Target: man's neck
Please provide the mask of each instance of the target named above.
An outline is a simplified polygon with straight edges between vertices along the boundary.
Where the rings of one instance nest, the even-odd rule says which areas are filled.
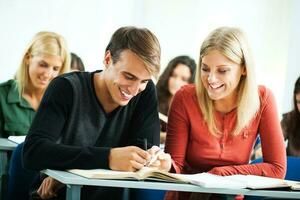
[[[110,94],[106,84],[105,81],[105,72],[103,71],[99,73],[95,73],[94,76],[93,81],[96,95],[98,100],[106,113],[110,113],[111,112],[119,106],[119,105],[114,102]]]

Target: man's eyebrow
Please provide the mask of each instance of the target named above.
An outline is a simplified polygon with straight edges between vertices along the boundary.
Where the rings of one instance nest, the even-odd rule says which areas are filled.
[[[138,77],[133,74],[129,72],[123,71],[123,73],[129,76],[131,76],[136,79],[138,79]]]
[[[140,80],[138,77],[133,74],[129,72],[124,72],[126,71],[122,72],[127,75],[131,76],[135,79]],[[151,78],[149,79],[145,79],[141,81],[147,81],[151,80]]]

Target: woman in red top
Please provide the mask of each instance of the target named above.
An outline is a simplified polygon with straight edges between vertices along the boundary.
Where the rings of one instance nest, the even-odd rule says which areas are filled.
[[[169,113],[169,119],[167,128],[166,151],[172,158],[171,172],[190,174],[204,172],[220,175],[248,174],[280,178],[284,178],[286,170],[286,159],[284,142],[274,98],[270,90],[263,86],[257,86],[255,81],[254,66],[247,42],[241,30],[229,27],[222,27],[215,30],[206,38],[201,47],[199,65],[196,72],[196,84],[182,87],[175,95]],[[263,162],[258,164],[249,164],[250,155],[258,133],[260,133],[263,156]],[[169,192],[165,199],[191,199],[190,193],[183,193]]]

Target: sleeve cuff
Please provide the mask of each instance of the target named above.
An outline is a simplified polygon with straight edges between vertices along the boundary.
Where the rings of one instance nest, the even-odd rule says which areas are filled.
[[[108,169],[109,169],[109,159],[108,159],[110,152],[111,148],[107,147],[100,147],[96,149],[98,150],[97,151],[96,155],[98,155],[95,159],[97,160],[95,161],[98,167],[99,165],[99,168]]]

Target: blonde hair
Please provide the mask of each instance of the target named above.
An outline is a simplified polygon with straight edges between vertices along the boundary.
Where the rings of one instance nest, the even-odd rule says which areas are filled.
[[[52,32],[48,32],[44,31],[45,32],[38,32],[33,38],[27,47],[22,57],[21,63],[17,72],[16,77],[18,84],[18,88],[20,96],[21,97],[24,91],[28,86],[30,81],[29,74],[29,67],[27,63],[26,65],[26,60],[29,55],[35,56],[43,54],[51,55],[60,57],[63,63],[59,74],[62,74],[66,72],[70,71],[70,56],[65,39],[60,35],[56,33]]]
[[[260,102],[259,98],[258,89],[255,78],[254,65],[253,60],[248,43],[244,34],[240,29],[231,27],[220,27],[211,32],[204,41],[201,47],[200,53],[199,64],[196,71],[196,90],[198,102],[205,120],[211,133],[218,137],[221,133],[217,127],[213,112],[214,112],[213,101],[209,97],[204,87],[200,77],[201,74],[202,58],[213,50],[218,50],[222,54],[232,61],[238,64],[242,67],[245,67],[246,74],[241,77],[238,87],[237,118],[235,127],[231,134],[235,136],[237,135],[249,124],[256,114],[260,106]]]

